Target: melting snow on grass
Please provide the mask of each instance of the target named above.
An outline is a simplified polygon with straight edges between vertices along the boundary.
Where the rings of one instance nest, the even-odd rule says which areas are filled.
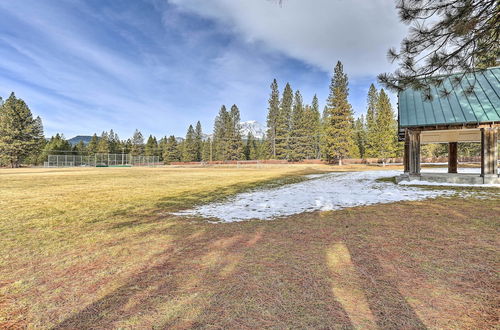
[[[370,171],[365,172],[331,173],[330,174],[309,176],[309,180],[276,188],[258,190],[236,195],[224,202],[212,203],[176,213],[176,215],[193,216],[199,216],[209,218],[217,218],[225,222],[230,222],[254,219],[260,219],[264,220],[306,212],[321,210],[325,211],[357,206],[404,201],[419,200],[454,194],[454,191],[424,189],[416,187],[399,185],[389,182],[381,182],[376,179],[399,175],[401,171]]]

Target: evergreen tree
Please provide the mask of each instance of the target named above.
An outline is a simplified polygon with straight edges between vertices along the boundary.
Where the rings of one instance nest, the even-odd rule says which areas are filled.
[[[212,142],[211,138],[206,139],[208,140],[202,142],[203,147],[202,148],[202,161],[210,161],[212,156]]]
[[[227,134],[228,146],[226,159],[231,160],[238,160],[243,158],[243,143],[241,135],[240,114],[238,107],[234,104],[231,108],[229,115],[230,120],[228,122]]]
[[[195,132],[195,141],[196,157],[196,161],[202,161],[203,137],[202,127],[200,121],[198,121],[196,125]]]
[[[43,125],[41,118],[37,116],[34,121],[34,135],[37,142],[34,147],[32,153],[28,156],[27,161],[28,163],[36,165],[41,164],[45,161],[44,155],[43,154],[43,150],[47,142],[44,136],[44,132]],[[1,105],[1,100],[0,103]]]
[[[293,91],[289,84],[287,83],[284,89],[282,98],[278,114],[276,121],[275,139],[275,143],[276,159],[289,159],[289,140],[290,134],[291,118],[293,103],[293,97],[294,99]]]
[[[260,157],[261,152],[260,145],[264,145],[264,142],[259,140],[255,138],[253,138],[253,142],[250,146],[250,150],[249,159],[252,160],[257,160],[261,159],[261,155]]]
[[[78,155],[87,155],[87,148],[85,144],[81,139],[79,142],[79,143],[74,146],[73,151]]]
[[[367,157],[378,157],[375,148],[375,144],[377,143],[376,128],[377,123],[376,122],[379,94],[377,90],[373,84],[371,84],[369,90],[367,98],[367,104],[366,127],[366,148],[365,153]]]
[[[251,159],[261,160],[266,159],[268,159],[268,145],[266,141],[267,140],[257,140],[256,138],[255,143],[256,146],[254,151],[251,150]]]
[[[121,152],[126,154],[130,154],[132,150],[132,141],[129,137],[129,139],[122,141],[121,146],[122,149]]]
[[[398,142],[397,137],[397,123],[395,117],[389,98],[383,89],[380,92],[377,104],[376,126],[375,130],[376,140],[374,147],[376,153],[378,157],[385,159],[396,156]]]
[[[279,114],[280,108],[280,99],[278,85],[276,79],[274,79],[271,85],[271,93],[268,103],[269,101],[267,120],[267,133],[266,135],[268,144],[270,149],[269,152],[272,158],[276,158],[276,137],[277,119]]]
[[[348,157],[350,152],[354,149],[355,145],[353,139],[353,119],[352,108],[348,101],[348,80],[347,76],[343,71],[343,64],[339,61],[336,65],[330,86],[330,93],[327,102],[327,106],[325,110],[325,115],[323,119],[323,156],[328,162],[332,162],[338,159],[340,166],[342,163],[342,159]]]
[[[410,87],[423,90],[425,96],[429,98],[431,94],[430,85],[440,85],[447,74],[457,72],[473,72],[479,68],[495,65],[500,53],[499,30],[499,0],[483,0],[479,1],[465,0],[404,0],[397,3],[401,21],[411,25],[408,36],[402,41],[399,53],[394,49],[389,50],[389,56],[392,61],[397,61],[399,65],[395,73],[379,75],[379,80],[388,88],[399,91]],[[454,83],[458,85],[465,75],[459,75]],[[446,94],[452,92],[443,88],[442,92]]]
[[[130,152],[132,156],[136,156],[143,155],[144,151],[144,139],[142,133],[137,129],[136,129],[132,137],[131,143],[131,147]]]
[[[153,141],[154,151],[153,156],[159,156],[160,153],[159,150],[158,142],[155,136],[153,136]]]
[[[257,147],[256,140],[252,133],[248,132],[244,149],[244,155],[246,160],[253,160],[257,159]]]
[[[292,116],[291,119],[291,126],[289,142],[289,159],[293,161],[299,161],[305,159],[307,154],[307,150],[312,146],[307,146],[308,139],[307,134],[309,133],[306,128],[307,123],[306,121],[302,97],[300,92],[298,89],[295,93]]]
[[[319,110],[319,104],[318,99],[315,94],[312,101],[312,104],[307,113],[307,121],[308,135],[310,136],[310,140],[309,144],[312,148],[310,154],[308,151],[307,158],[310,159],[320,159],[321,127],[321,118]]]
[[[362,115],[355,121],[354,126],[355,142],[359,151],[360,158],[365,158],[366,146],[366,125],[365,120],[363,115]]]
[[[104,154],[109,153],[110,150],[109,145],[109,140],[107,132],[103,132],[100,137],[97,146],[97,153],[102,153]]]
[[[73,149],[68,141],[64,137],[64,135],[57,134],[54,136],[52,136],[48,143],[45,144],[43,151],[43,160],[47,159],[49,155],[70,155],[73,153]]]
[[[108,138],[109,152],[113,154],[121,153],[123,151],[121,150],[120,149],[120,141],[118,135],[111,129],[109,133],[108,134]]]
[[[31,111],[24,101],[15,97],[13,92],[8,99],[0,106],[0,158],[9,163],[11,167],[17,167],[23,162],[25,158],[39,152],[43,137],[43,127],[40,118],[33,119]]]
[[[89,154],[93,154],[97,153],[98,148],[98,144],[99,140],[95,132],[91,139],[87,147],[87,150]]]
[[[227,140],[227,128],[230,121],[230,117],[227,111],[225,106],[223,105],[220,110],[219,113],[214,122],[213,147],[213,160],[226,160]]]
[[[195,131],[192,125],[190,125],[188,129],[184,143],[184,147],[182,156],[182,160],[188,162],[197,161],[197,149],[195,137]]]
[[[163,159],[165,163],[166,164],[170,164],[171,162],[175,162],[180,161],[180,154],[178,144],[176,139],[175,136],[171,135],[172,136],[169,136],[165,145],[165,149],[163,151]]]
[[[167,141],[167,137],[165,136],[158,141],[157,155],[159,156],[159,160],[162,161],[163,161],[163,155],[166,148]]]
[[[158,154],[158,144],[156,138],[151,135],[148,138],[148,139],[145,146],[145,156],[157,156]]]

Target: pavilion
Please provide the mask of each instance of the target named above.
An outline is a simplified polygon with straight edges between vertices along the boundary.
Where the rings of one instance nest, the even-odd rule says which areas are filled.
[[[431,86],[431,98],[425,98],[420,90],[406,89],[398,94],[398,119],[400,132],[404,134],[405,147],[404,152],[404,174],[399,180],[418,180],[463,183],[500,183],[500,178],[498,172],[498,143],[500,127],[500,66],[464,75],[459,84],[453,79],[454,75],[446,76],[441,87]],[[421,143],[448,143],[448,174],[421,174],[420,153]],[[458,163],[457,149],[460,142],[481,142],[481,175],[457,174]],[[446,96],[439,92],[443,88],[452,92]],[[471,85],[473,88],[472,92],[468,90]]]

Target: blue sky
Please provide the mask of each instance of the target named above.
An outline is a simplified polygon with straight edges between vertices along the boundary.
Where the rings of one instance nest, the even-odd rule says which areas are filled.
[[[337,60],[342,60],[350,79],[350,100],[357,115],[365,111],[366,92],[377,74],[392,69],[385,56],[388,47],[398,45],[407,28],[398,22],[393,0],[287,0],[281,7],[271,0],[43,0],[0,1],[0,96],[6,97],[13,91],[27,102],[34,114],[42,117],[47,137],[59,132],[69,137],[114,129],[123,138],[128,138],[137,127],[146,135],[184,135],[188,126],[200,119],[205,132],[211,132],[214,118],[222,104],[239,106],[243,120],[256,120],[264,124],[270,83],[277,77],[281,89],[288,80],[294,90],[299,88],[308,103],[316,92],[323,107],[327,95],[331,72]]]

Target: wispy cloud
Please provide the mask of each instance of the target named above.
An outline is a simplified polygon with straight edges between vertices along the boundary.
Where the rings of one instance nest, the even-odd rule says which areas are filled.
[[[239,104],[243,118],[264,121],[270,81],[276,76],[282,85],[287,81],[303,91],[306,101],[316,92],[322,99],[326,98],[330,69],[338,58],[344,60],[353,80],[353,103],[361,108],[365,98],[357,95],[372,76],[388,66],[378,59],[384,57],[388,41],[399,37],[400,32],[388,32],[383,29],[393,29],[391,18],[384,28],[377,28],[384,38],[375,38],[371,27],[365,37],[354,24],[345,25],[341,31],[338,11],[346,11],[351,18],[356,16],[348,1],[315,0],[310,2],[290,0],[281,8],[266,0],[227,0],[199,1],[187,0],[98,1],[19,0],[0,3],[1,18],[0,23],[0,95],[7,96],[12,90],[26,100],[34,112],[43,118],[47,133],[86,134],[114,128],[123,137],[130,136],[135,128],[157,135],[173,134],[182,135],[189,124],[201,119],[206,131],[211,130],[212,122],[221,104]],[[365,18],[374,7],[360,0],[353,0],[365,24],[381,25],[382,18]],[[388,19],[395,14],[383,14],[382,10],[392,10],[391,1],[373,0],[382,7],[376,11]],[[341,39],[339,35],[351,35]]]

